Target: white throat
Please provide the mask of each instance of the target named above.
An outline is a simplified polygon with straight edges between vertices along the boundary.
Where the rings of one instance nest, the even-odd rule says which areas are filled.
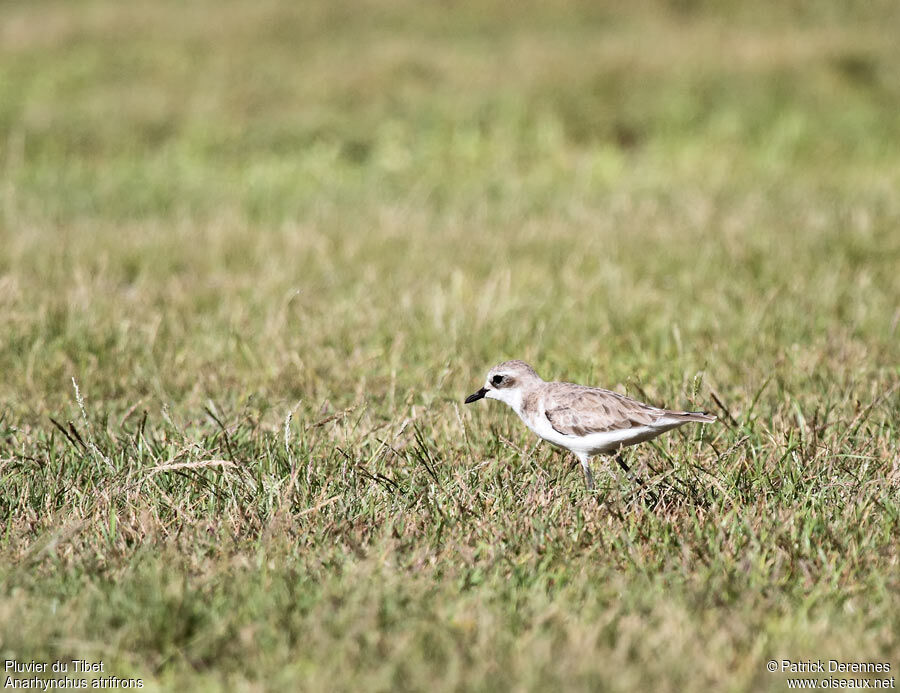
[[[513,388],[489,389],[485,396],[488,398],[495,399],[503,402],[512,408],[517,414],[522,415],[522,402],[523,396],[521,387],[511,387]]]

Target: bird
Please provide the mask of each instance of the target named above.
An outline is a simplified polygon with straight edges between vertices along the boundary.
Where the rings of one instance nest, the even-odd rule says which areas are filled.
[[[691,422],[711,423],[716,421],[716,417],[702,411],[676,411],[655,407],[610,390],[566,382],[545,382],[530,365],[520,360],[509,360],[494,366],[488,373],[484,386],[466,398],[465,403],[470,404],[484,398],[502,401],[514,410],[529,429],[542,439],[572,452],[581,464],[587,489],[593,491],[594,483],[589,460],[596,455],[614,453],[617,462],[628,474],[630,470],[619,454],[622,448],[653,439],[665,432]]]

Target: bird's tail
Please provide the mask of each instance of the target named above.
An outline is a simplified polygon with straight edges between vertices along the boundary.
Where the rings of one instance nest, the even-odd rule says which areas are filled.
[[[707,423],[714,422],[718,419],[716,417],[705,412],[682,412],[670,411],[666,413],[668,417],[685,422],[696,422]]]

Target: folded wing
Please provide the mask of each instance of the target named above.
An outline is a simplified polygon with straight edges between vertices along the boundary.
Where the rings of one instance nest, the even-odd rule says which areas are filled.
[[[692,421],[714,421],[715,417],[699,412],[676,412],[650,406],[614,392],[597,388],[571,386],[564,394],[547,403],[545,414],[554,430],[563,435],[580,437],[596,433],[608,433],[644,427],[667,429]]]

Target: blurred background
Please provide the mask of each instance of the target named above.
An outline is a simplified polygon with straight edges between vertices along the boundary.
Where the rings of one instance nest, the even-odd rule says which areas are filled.
[[[1,355],[3,399],[30,410],[71,398],[68,377],[104,369],[97,394],[150,394],[178,403],[234,387],[281,397],[353,400],[362,379],[413,387],[464,361],[466,382],[503,356],[534,358],[571,376],[671,378],[666,362],[684,357],[675,370],[703,367],[711,350],[722,350],[713,367],[728,380],[747,379],[740,361],[766,359],[767,372],[794,342],[850,351],[859,365],[882,358],[896,339],[900,69],[896,2],[780,2],[750,5],[692,0],[613,2],[225,2],[34,2],[4,2],[0,27],[0,146],[2,150],[1,299],[6,327]]]

